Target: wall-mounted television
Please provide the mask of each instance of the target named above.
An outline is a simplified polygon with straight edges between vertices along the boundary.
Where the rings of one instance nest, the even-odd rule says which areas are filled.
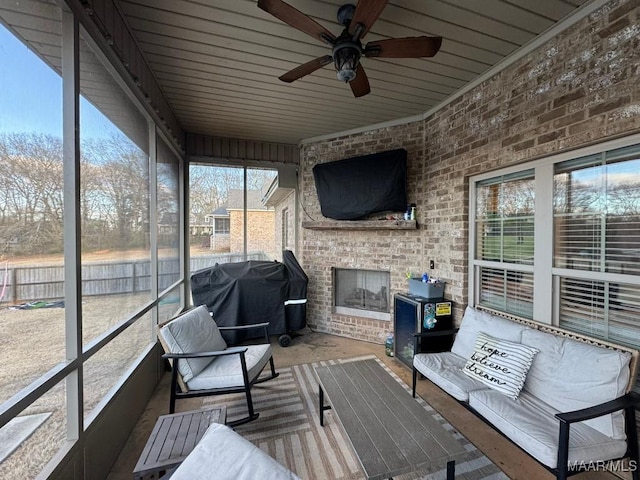
[[[385,211],[404,212],[407,207],[407,153],[405,149],[397,149],[368,155],[354,157],[332,162],[318,164],[313,167],[313,173],[322,215],[328,218],[340,220],[353,220],[360,219],[372,213]]]

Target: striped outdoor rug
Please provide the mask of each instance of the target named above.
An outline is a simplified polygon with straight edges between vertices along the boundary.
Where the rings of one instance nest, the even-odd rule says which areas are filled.
[[[364,478],[359,462],[343,429],[330,410],[325,413],[325,427],[319,427],[318,404],[318,384],[313,369],[317,366],[374,358],[374,355],[349,359],[298,365],[288,368],[279,368],[280,376],[273,380],[254,386],[252,393],[255,409],[261,415],[255,421],[239,426],[235,430],[303,479],[314,480],[358,480]],[[472,444],[458,433],[459,439],[469,452],[467,460],[456,462],[456,479],[474,480],[479,479],[496,480],[509,478]],[[226,404],[228,421],[247,416],[245,394],[204,397],[203,406]],[[415,473],[394,477],[399,480],[403,479],[446,480],[446,470],[421,476]],[[418,402],[433,413],[447,428],[454,429],[421,398],[417,398]],[[381,365],[410,392],[409,387],[394,373],[378,360]]]

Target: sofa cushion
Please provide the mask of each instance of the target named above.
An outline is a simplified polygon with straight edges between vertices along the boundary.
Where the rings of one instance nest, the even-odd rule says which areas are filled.
[[[534,348],[518,343],[495,338],[483,332],[479,332],[477,338],[474,351],[465,364],[463,372],[470,377],[483,383],[493,389],[513,399],[517,398],[525,382],[527,373],[538,350]]]
[[[523,333],[522,342],[541,351],[535,357],[523,389],[562,412],[567,412],[593,406],[622,396],[625,392],[629,377],[629,368],[630,354],[596,346],[544,332],[529,329]],[[606,435],[618,439],[625,439],[623,411],[584,422]]]
[[[469,392],[473,390],[487,388],[484,384],[464,374],[462,370],[467,360],[451,352],[442,352],[440,353],[416,354],[413,359],[413,365],[420,373],[457,400],[466,402],[469,398]]]
[[[214,361],[210,362],[203,370],[186,382],[187,386],[190,390],[199,390],[215,388],[224,388],[236,386],[243,386],[244,382],[240,358],[240,354],[231,354],[219,357]],[[256,345],[248,345],[242,348],[246,348],[245,356],[248,373],[249,381],[251,381],[258,376],[272,355],[271,345],[267,344],[260,344]]]
[[[474,350],[476,340],[478,332],[484,332],[496,338],[517,342],[521,342],[522,333],[527,327],[521,324],[501,318],[495,315],[468,307],[467,306],[458,332],[456,335],[451,351],[464,358],[469,359]]]
[[[297,476],[253,444],[225,425],[213,423],[207,430],[200,441],[171,476],[171,480],[186,480],[215,478],[219,480],[251,480],[255,479],[276,480],[300,480]]]
[[[226,350],[227,345],[214,321],[211,317],[206,306],[201,305],[184,313],[160,328],[159,334],[170,353],[191,353]],[[197,375],[212,362],[212,358],[193,358],[195,359],[180,360],[178,364],[180,373],[183,377],[183,381],[187,382]]]
[[[551,468],[556,468],[559,438],[559,421],[554,416],[558,411],[530,394],[523,391],[517,400],[510,399],[493,390],[487,389],[469,392],[469,405],[484,418],[520,447],[539,461]],[[626,450],[626,441],[617,439],[612,439],[583,423],[571,424],[569,448],[569,465],[575,462],[597,462],[622,457]]]

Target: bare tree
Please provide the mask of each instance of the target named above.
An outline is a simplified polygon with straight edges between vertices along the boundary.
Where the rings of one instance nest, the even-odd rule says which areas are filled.
[[[93,166],[88,171],[95,174],[98,182],[94,185],[96,189],[91,191],[96,197],[92,203],[97,209],[83,216],[86,222],[95,222],[108,228],[109,236],[106,240],[110,248],[140,248],[148,245],[149,213],[149,167],[147,154],[122,135],[114,135],[108,139],[90,140],[82,145],[83,159]]]
[[[0,166],[3,172],[1,183],[3,204],[2,211],[2,223],[3,227],[0,240],[5,249],[12,243],[14,249],[22,253],[35,252],[58,252],[62,250],[63,201],[62,145],[61,139],[49,135],[37,134],[2,134],[0,138]]]

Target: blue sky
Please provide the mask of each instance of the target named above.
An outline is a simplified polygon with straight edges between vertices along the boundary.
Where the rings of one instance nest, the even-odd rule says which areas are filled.
[[[0,133],[29,133],[48,134],[62,138],[62,78],[34,54],[0,23]],[[108,137],[119,130],[86,100],[81,98],[82,138]]]

